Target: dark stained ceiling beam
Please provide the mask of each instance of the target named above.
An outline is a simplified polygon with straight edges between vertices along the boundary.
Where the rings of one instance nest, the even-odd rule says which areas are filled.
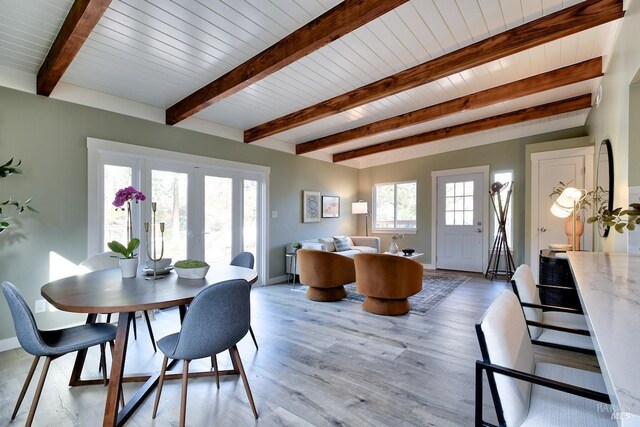
[[[228,97],[337,39],[349,33],[399,6],[409,0],[345,0],[320,16],[226,74],[198,90],[166,110],[166,124],[173,125],[193,115],[207,107]]]
[[[259,125],[244,131],[244,142],[251,142],[378,100],[425,84],[436,80],[522,51],[624,17],[623,0],[588,0],[488,38],[411,68],[306,108]]]
[[[46,96],[50,95],[98,22],[110,4],[112,0],[76,0],[72,6],[37,75],[37,94]]]
[[[492,129],[499,127],[561,114],[584,109],[591,107],[591,94],[586,94],[576,97],[519,110],[512,112],[440,129],[377,144],[336,154],[332,157],[334,162],[340,162],[364,156],[423,144],[444,139]]]
[[[590,60],[499,86],[400,115],[331,135],[296,145],[296,154],[304,154],[344,143],[353,140],[422,123],[452,114],[483,107],[575,83],[602,76],[602,58],[598,57]]]

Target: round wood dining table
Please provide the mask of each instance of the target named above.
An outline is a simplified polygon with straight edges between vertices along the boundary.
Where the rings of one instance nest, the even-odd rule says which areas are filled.
[[[123,376],[129,330],[129,319],[137,311],[151,310],[179,306],[182,320],[186,311],[186,307],[199,292],[209,286],[227,280],[242,279],[253,285],[257,280],[257,272],[251,269],[234,266],[213,264],[204,279],[188,279],[180,278],[173,272],[157,280],[148,280],[140,271],[136,277],[123,279],[120,269],[108,269],[75,276],[71,276],[48,283],[41,288],[41,295],[56,308],[64,311],[88,314],[87,323],[95,322],[98,313],[119,313],[116,335],[103,422],[103,426],[118,426],[124,423],[152,390],[157,383],[158,373],[128,377]],[[80,378],[86,355],[86,350],[78,352],[70,380],[69,386],[100,384],[102,380],[84,380]],[[118,401],[122,382],[146,381],[140,390],[130,399],[122,410],[118,411]],[[233,371],[220,371],[221,375],[238,373],[235,365]]]

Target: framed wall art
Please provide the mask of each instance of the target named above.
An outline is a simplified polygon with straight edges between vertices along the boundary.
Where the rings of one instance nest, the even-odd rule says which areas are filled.
[[[340,214],[340,198],[337,196],[322,196],[322,218],[339,218]]]
[[[319,191],[308,191],[304,190],[303,193],[303,222],[306,223],[316,222],[320,222],[321,218],[321,196]]]

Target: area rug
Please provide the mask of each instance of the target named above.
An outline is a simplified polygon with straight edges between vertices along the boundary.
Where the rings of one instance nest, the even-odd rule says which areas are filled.
[[[422,290],[418,293],[408,298],[411,305],[410,313],[423,316],[436,307],[450,295],[455,289],[469,280],[469,277],[454,274],[425,272],[423,276],[423,283]],[[356,292],[356,284],[344,285],[347,292],[346,300],[360,303],[364,301],[365,296]],[[306,292],[307,287],[303,285],[295,289]]]

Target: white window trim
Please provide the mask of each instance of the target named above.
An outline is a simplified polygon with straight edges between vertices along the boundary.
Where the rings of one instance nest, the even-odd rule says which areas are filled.
[[[510,202],[511,206],[510,206],[508,214],[511,218],[510,226],[510,230],[508,230],[508,235],[510,235],[512,240],[511,242],[508,242],[510,252],[513,256],[514,250],[514,246],[513,242],[514,236],[513,231],[514,227],[513,204],[513,192]],[[491,183],[496,182],[496,175],[503,173],[510,173],[512,177],[511,181],[515,183],[515,171],[512,169],[504,169],[502,170],[496,170],[491,172]],[[495,240],[497,230],[495,228],[497,221],[495,214],[492,209],[489,209],[492,217],[491,224],[491,239]]]
[[[259,242],[259,252],[262,259],[257,264],[259,268],[258,275],[260,284],[265,284],[269,276],[269,253],[268,248],[269,230],[267,216],[269,209],[269,186],[270,168],[262,166],[207,157],[110,141],[96,138],[87,137],[88,161],[88,210],[88,226],[87,255],[102,252],[102,235],[103,213],[99,211],[103,176],[101,172],[104,162],[104,158],[121,156],[150,158],[161,161],[177,163],[185,163],[213,167],[233,173],[240,172],[254,176],[262,187],[259,192],[259,204],[261,208],[258,214]],[[139,177],[133,176],[133,183],[139,182]],[[260,199],[263,194],[264,200]]]
[[[400,181],[380,183],[375,183],[372,188],[372,203],[371,220],[372,218],[371,230],[372,234],[395,234],[399,233],[406,234],[417,234],[417,223],[418,201],[417,193],[418,191],[418,180],[408,180],[406,181]],[[376,218],[375,219],[376,207],[375,203],[376,201],[376,186],[406,184],[409,183],[416,183],[416,227],[411,229],[403,228],[375,228]],[[398,194],[394,192],[394,206],[397,206],[397,202],[395,198]],[[394,214],[394,216],[394,222],[396,219]]]

